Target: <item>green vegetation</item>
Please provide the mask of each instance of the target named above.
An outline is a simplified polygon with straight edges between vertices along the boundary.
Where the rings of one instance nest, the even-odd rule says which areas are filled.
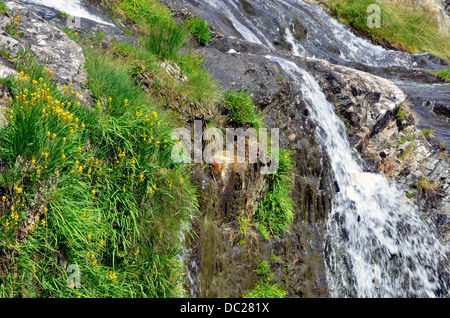
[[[409,198],[415,197],[414,196],[414,190],[412,189],[410,190],[406,193],[406,197]]]
[[[17,78],[9,78],[1,82],[11,89],[14,96],[7,111],[7,128],[0,130],[0,189],[1,259],[0,292],[3,297],[168,297],[176,295],[179,282],[178,273],[180,265],[177,259],[179,244],[178,232],[181,225],[187,221],[191,210],[196,210],[196,194],[181,167],[173,164],[170,160],[172,121],[167,115],[157,108],[130,76],[126,66],[102,53],[85,50],[89,78],[88,86],[97,102],[89,111],[78,102],[79,95],[69,86],[59,91],[53,78],[53,72],[28,59],[17,65],[23,70]],[[81,267],[81,288],[66,288],[75,282],[69,281],[64,266],[74,264]]]
[[[257,266],[257,267],[255,271],[257,275],[264,275],[268,274],[270,267],[268,262],[266,261],[261,261]]]
[[[108,47],[98,45],[106,36],[102,33],[80,37],[72,30],[64,29],[70,38],[81,45],[86,59],[85,69],[88,75],[87,89],[92,93],[93,104],[86,107],[80,103],[80,93],[76,92],[72,84],[61,87],[54,79],[54,72],[32,60],[28,51],[22,51],[12,60],[20,74],[0,81],[11,90],[12,98],[5,110],[5,128],[0,129],[0,297],[177,297],[182,292],[181,263],[179,259],[181,229],[198,210],[197,194],[191,182],[187,167],[172,163],[171,154],[174,145],[171,136],[173,129],[194,118],[205,118],[211,122],[219,109],[225,111],[226,120],[217,122],[220,129],[228,122],[241,126],[262,127],[262,121],[248,92],[219,92],[211,77],[202,67],[202,58],[190,52],[188,39],[192,34],[200,44],[207,44],[210,34],[208,25],[195,17],[182,24],[175,23],[170,12],[155,0],[106,0],[101,3],[108,7],[115,18],[128,22],[140,45],[110,41]],[[288,151],[279,150],[280,166],[278,173],[269,176],[269,189],[256,213],[257,229],[266,238],[287,231],[293,217],[293,204],[290,198],[292,165]],[[279,286],[269,284],[271,277],[262,267],[257,271],[266,277],[246,296],[282,297],[286,294]],[[238,220],[246,231],[252,223],[251,217]],[[72,275],[74,266],[80,268],[80,284]],[[2,50],[2,56],[8,56],[7,50]],[[18,29],[10,26],[10,33]]]
[[[272,284],[268,281],[264,280],[259,280],[257,284],[253,289],[243,296],[245,298],[283,298],[286,296],[286,292],[283,288],[276,284]]]
[[[436,73],[436,75],[442,78],[447,82],[450,82],[450,69],[447,69]]]
[[[432,137],[434,134],[434,130],[430,129],[422,129],[422,134],[427,137]]]
[[[4,1],[0,2],[0,14],[4,14],[8,13],[8,11],[4,2],[2,2]]]
[[[429,10],[424,10],[423,8],[399,1],[394,4],[389,2],[376,2],[381,11],[381,28],[369,28],[367,21],[370,14],[367,11],[368,6],[375,3],[371,0],[320,0],[329,9],[332,15],[344,23],[365,34],[377,43],[382,43],[386,40],[399,49],[405,50],[411,53],[420,53],[429,52],[450,61],[450,36],[440,32],[436,20],[435,13]]]
[[[188,45],[189,33],[188,27],[184,24],[177,24],[172,19],[172,14],[162,5],[154,0],[106,0],[104,5],[119,19],[132,22],[133,33],[138,38],[140,46],[125,43],[115,45],[112,50],[113,54],[120,55],[125,62],[130,64],[132,74],[147,85],[151,84],[154,94],[158,96],[173,109],[184,114],[189,114],[208,118],[208,116],[212,117],[219,97],[216,87],[210,75],[201,67],[203,62],[202,57],[191,53]],[[176,74],[169,74],[172,69],[176,69]],[[183,53],[179,52],[183,46]]]
[[[102,41],[106,36],[104,33],[100,32],[96,34],[96,38],[100,41]]]
[[[189,18],[186,23],[188,29],[193,36],[197,39],[198,43],[202,45],[206,45],[210,43],[211,39],[211,35],[208,23],[204,20],[199,19],[199,18],[195,16],[190,18]]]
[[[438,185],[438,181],[431,180],[426,177],[421,177],[418,181],[414,183],[414,185],[418,190],[419,197],[423,197],[430,198],[433,194],[437,192]]]
[[[405,112],[402,108],[398,108],[396,111],[395,116],[396,119],[401,122],[401,121],[405,120]]]
[[[19,23],[20,19],[20,16],[16,16],[15,18],[11,16],[11,20],[9,25],[8,23],[5,27],[5,32],[9,34],[12,38],[23,36],[23,32],[19,31],[18,28]]]
[[[278,154],[279,160],[279,168],[277,172],[269,176],[269,189],[260,203],[255,216],[258,226],[265,229],[261,234],[268,232],[276,237],[281,233],[288,231],[289,227],[292,223],[294,214],[293,207],[293,202],[290,196],[292,189],[292,165],[289,150],[280,149]]]
[[[248,124],[257,130],[262,127],[262,119],[257,113],[251,97],[249,93],[245,91],[231,91],[229,90],[224,93],[224,97],[225,107],[230,111],[230,115],[228,118],[228,122],[235,122],[241,124]]]

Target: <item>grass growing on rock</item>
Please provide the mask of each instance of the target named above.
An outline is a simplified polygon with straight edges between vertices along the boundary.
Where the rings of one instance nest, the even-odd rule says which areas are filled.
[[[445,69],[447,70],[440,71],[435,74],[445,80],[445,82],[446,82],[450,83],[450,69]]]
[[[375,3],[371,0],[320,0],[330,11],[332,15],[344,23],[364,33],[375,42],[381,44],[385,40],[389,41],[396,48],[405,50],[411,53],[420,53],[429,52],[450,61],[450,48],[448,44],[450,41],[450,35],[439,31],[439,27],[436,21],[436,13],[431,10],[426,10],[422,7],[405,3],[401,1],[389,2],[384,2],[378,1],[376,4],[380,7],[381,17],[381,28],[370,28],[367,22],[368,18],[371,13],[367,12],[368,7]]]
[[[224,101],[234,123],[260,128],[263,124],[247,92],[219,93],[209,74],[202,69],[202,58],[189,52],[188,37],[192,32],[199,43],[208,41],[200,34],[206,31],[205,25],[197,22],[195,28],[175,24],[169,11],[154,0],[105,0],[104,4],[130,24],[141,45],[114,42],[106,51],[84,46],[78,34],[70,30],[65,30],[71,39],[83,46],[88,77],[87,87],[95,101],[87,107],[80,104],[79,95],[71,85],[60,87],[54,79],[54,73],[25,55],[18,57],[19,76],[0,81],[11,90],[12,98],[5,112],[5,127],[0,132],[0,297],[173,297],[182,295],[181,263],[179,259],[181,227],[189,223],[192,211],[198,210],[197,195],[184,166],[172,163],[171,156],[173,142],[170,137],[179,120],[169,110],[190,116],[213,117],[219,104]],[[288,154],[281,150],[280,172],[270,177],[270,187],[258,211],[258,227],[263,233],[277,235],[287,230],[292,219],[291,210]],[[283,291],[267,285],[268,280],[257,286],[255,295],[280,297],[284,295]],[[199,25],[200,33],[194,31]]]
[[[262,128],[262,120],[261,116],[257,113],[251,97],[249,93],[245,91],[233,91],[227,90],[223,96],[225,106],[231,114],[227,117],[229,122],[236,122],[243,125],[248,124],[252,127],[256,129]]]

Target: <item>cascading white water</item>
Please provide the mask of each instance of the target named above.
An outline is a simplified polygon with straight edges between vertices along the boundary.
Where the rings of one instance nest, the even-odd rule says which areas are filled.
[[[333,208],[328,218],[326,236],[327,245],[325,250],[329,284],[332,296],[339,297],[350,296],[355,297],[437,297],[440,289],[448,290],[439,279],[438,268],[442,262],[447,260],[448,249],[442,245],[427,224],[420,217],[414,206],[408,203],[404,193],[382,175],[364,172],[353,156],[353,152],[347,139],[344,125],[334,111],[333,105],[328,102],[316,80],[307,72],[291,61],[272,56],[266,56],[271,60],[279,63],[301,89],[302,97],[308,105],[311,116],[318,125],[317,134],[326,146],[340,191],[336,195]]]
[[[70,15],[73,16],[87,19],[103,24],[112,25],[101,18],[97,16],[92,14],[87,10],[83,6],[79,0],[26,0],[23,2],[30,3],[40,5],[52,8]]]

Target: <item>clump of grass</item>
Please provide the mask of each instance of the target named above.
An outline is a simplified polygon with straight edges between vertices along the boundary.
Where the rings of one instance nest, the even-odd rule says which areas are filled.
[[[121,43],[113,46],[112,53],[120,57],[123,62],[127,64],[129,73],[141,81],[147,81],[153,91],[153,95],[163,98],[173,108],[182,107],[176,110],[183,112],[200,110],[204,115],[209,113],[213,109],[218,98],[218,92],[211,77],[201,66],[202,61],[201,57],[191,54],[179,55],[174,63],[180,70],[179,77],[186,80],[173,79],[164,68],[158,56],[144,48],[133,45],[135,44]],[[164,64],[171,64],[165,60]]]
[[[149,51],[156,55],[162,60],[169,59],[167,60],[172,60],[176,59],[179,49],[185,44],[187,37],[188,33],[187,29],[181,26],[172,23],[172,24],[152,26],[151,30],[144,40],[141,41],[142,45]]]
[[[266,261],[261,261],[257,266],[257,267],[255,271],[257,275],[264,275],[268,274],[270,267],[268,262]]]
[[[211,34],[208,23],[204,20],[198,18],[198,17],[194,16],[189,18],[186,22],[187,27],[190,32],[200,45],[206,45],[210,43],[211,39]]]
[[[402,108],[398,108],[395,113],[395,117],[399,122],[400,120],[400,122],[405,120],[405,112]]]
[[[15,19],[12,15],[11,18],[10,24],[7,24],[5,27],[5,32],[9,34],[12,38],[20,37],[23,36],[23,32],[18,29],[19,22],[20,20],[20,16],[16,16]]]
[[[135,56],[139,59],[140,67],[141,74],[148,71],[148,76],[143,76],[142,79],[151,77],[152,88],[156,90],[155,94],[168,99],[169,104],[174,107],[178,107],[178,111],[194,113],[198,117],[199,113],[206,117],[213,115],[218,97],[218,93],[210,74],[203,69],[202,65],[203,61],[200,56],[190,53],[187,40],[194,28],[202,31],[198,35],[205,40],[204,35],[203,23],[192,24],[190,30],[186,23],[175,23],[172,18],[172,13],[155,0],[107,0],[102,4],[110,9],[113,15],[132,25],[134,33],[139,39],[140,49],[132,49],[131,45],[119,47],[121,54]],[[187,80],[177,83],[172,79],[166,80],[167,76],[159,72],[156,61],[169,62],[181,69],[181,76]],[[151,56],[150,63],[142,59],[144,55]],[[134,67],[138,66],[131,58]],[[139,70],[135,67],[134,71]],[[184,51],[180,52],[182,47]]]
[[[369,28],[367,21],[370,13],[366,13],[369,5],[373,4],[373,0],[321,0],[330,10],[333,16],[355,29],[363,32],[378,43],[387,40],[399,49],[407,50],[411,53],[420,53],[429,52],[450,61],[450,48],[446,43],[450,43],[450,36],[440,31],[436,21],[435,13],[416,6],[400,2],[391,3],[387,2],[376,2],[381,11],[381,28]]]
[[[263,233],[267,232],[276,237],[280,234],[289,230],[289,226],[292,224],[294,215],[293,206],[293,202],[290,196],[292,189],[292,165],[289,150],[280,149],[279,152],[279,167],[276,173],[269,175],[269,188],[261,202],[260,202],[255,214],[256,221],[260,227],[265,229]]]
[[[276,284],[271,284],[270,282],[263,280],[259,280],[254,288],[243,296],[243,298],[284,298],[286,295],[286,291],[280,286]]]
[[[226,109],[228,109],[230,113],[228,117],[228,121],[237,123],[242,124],[248,124],[257,130],[262,127],[262,119],[259,114],[256,113],[256,109],[253,103],[253,101],[249,93],[245,91],[233,91],[229,90],[224,93],[224,102]]]

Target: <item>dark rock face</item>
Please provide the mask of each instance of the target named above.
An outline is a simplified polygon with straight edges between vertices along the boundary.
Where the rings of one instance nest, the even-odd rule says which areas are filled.
[[[299,93],[279,65],[253,52],[265,53],[263,47],[230,38],[223,38],[200,50],[206,68],[223,87],[235,90],[246,90],[252,93],[256,105],[265,115],[264,122],[267,128],[280,128],[280,146],[294,150],[292,159],[295,173],[292,197],[295,204],[295,219],[289,233],[282,234],[279,239],[265,240],[253,225],[243,231],[242,218],[250,220],[267,186],[266,177],[252,167],[244,167],[240,169],[230,169],[224,177],[206,178],[197,171],[193,174],[204,188],[201,203],[202,217],[194,221],[192,230],[194,239],[188,241],[190,272],[192,282],[188,283],[191,294],[197,297],[240,297],[254,287],[258,279],[253,269],[263,260],[269,261],[270,272],[274,274],[273,282],[287,287],[287,297],[326,297],[327,289],[322,252],[324,228],[327,214],[330,209],[335,188],[329,186],[334,180],[329,165],[329,160],[315,133],[315,124],[308,118],[308,113]],[[205,179],[212,180],[205,183]]]

